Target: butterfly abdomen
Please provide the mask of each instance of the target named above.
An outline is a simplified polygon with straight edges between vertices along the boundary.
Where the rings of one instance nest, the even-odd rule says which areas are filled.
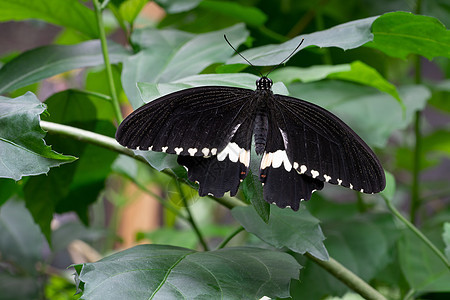
[[[265,101],[258,101],[258,108],[255,115],[254,127],[253,132],[255,143],[255,152],[259,155],[263,154],[266,146],[268,130],[268,119],[267,106]],[[259,97],[262,98],[264,97]]]

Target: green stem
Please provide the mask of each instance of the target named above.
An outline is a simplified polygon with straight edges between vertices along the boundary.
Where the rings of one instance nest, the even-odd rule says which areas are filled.
[[[99,0],[93,0],[94,7],[96,15],[97,24],[98,26],[103,56],[107,77],[109,87],[111,95],[113,108],[116,116],[117,122],[120,123],[123,119],[116,90],[113,78],[112,70],[109,59],[107,44],[106,36],[103,22],[102,13],[102,7]]]
[[[218,245],[216,249],[221,249],[225,247],[232,238],[233,238],[242,231],[245,229],[241,226],[234,231]]]
[[[414,123],[415,143],[413,157],[413,171],[412,178],[411,195],[410,214],[410,218],[411,222],[415,223],[417,214],[417,210],[419,209],[421,203],[420,192],[420,182],[419,178],[420,176],[421,154],[421,150],[422,140],[420,127],[421,121],[421,112],[416,110]],[[418,54],[414,57],[415,71],[415,84],[421,84],[422,80],[421,71],[421,58]],[[416,4],[415,13],[420,15],[421,11],[421,0],[417,0]]]
[[[366,299],[381,300],[387,300],[384,296],[356,275],[351,271],[347,269],[342,265],[331,257],[328,261],[323,261],[315,257],[308,253],[304,253],[308,258],[323,268],[339,280]]]
[[[416,227],[399,212],[391,202],[391,201],[382,194],[381,195],[385,201],[387,206],[392,213],[401,221],[420,239],[437,255],[446,266],[450,269],[450,263],[442,252]]]
[[[133,151],[124,147],[117,143],[115,139],[88,131],[65,125],[44,121],[40,121],[41,128],[52,134],[56,134],[99,146],[134,158],[140,161],[147,163],[143,157],[135,155]],[[340,280],[348,286],[355,286],[354,291],[359,291],[362,296],[369,294],[378,295],[378,298],[372,298],[375,299],[384,299],[382,295],[377,292],[373,292],[373,288],[366,283],[343,266],[336,262],[333,258],[328,261],[321,261],[317,263],[334,276],[337,273],[349,274],[350,272],[354,276],[341,276]],[[227,198],[229,197],[219,198],[211,197],[220,203],[231,209],[236,206],[245,206],[246,204],[234,198]],[[171,171],[163,170],[167,175],[179,180]],[[310,258],[313,260],[318,260],[314,258]]]
[[[209,248],[200,231],[194,219],[190,209],[186,198],[179,181],[175,180],[176,185],[179,193],[184,205],[187,212],[189,221],[195,232],[197,236],[205,251],[209,251]]]

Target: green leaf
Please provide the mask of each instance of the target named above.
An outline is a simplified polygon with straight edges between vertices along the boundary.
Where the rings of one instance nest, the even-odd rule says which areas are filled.
[[[390,56],[405,59],[408,55],[413,54],[421,55],[429,59],[440,56],[450,57],[450,33],[440,21],[433,17],[425,16],[404,12],[394,12],[385,14],[380,17],[373,23],[372,30],[374,37],[373,42],[366,45],[380,50]]]
[[[20,190],[21,186],[16,182],[14,180],[6,178],[0,178],[0,207],[7,201],[16,193]]]
[[[298,277],[300,266],[290,255],[280,252],[250,247],[228,248],[214,251],[200,252],[184,248],[160,245],[141,245],[115,254],[105,258],[98,262],[85,264],[76,266],[77,274],[77,279],[84,283],[82,299],[173,299],[177,298],[192,299],[256,299],[266,296],[273,298],[289,296],[289,286],[291,279]]]
[[[55,168],[46,176],[39,176],[31,178],[26,182],[24,189],[26,203],[35,220],[40,226],[42,231],[49,240],[50,238],[50,223],[55,212],[61,213],[71,211],[75,211],[84,223],[88,223],[88,206],[97,200],[98,195],[104,187],[106,178],[110,172],[111,165],[117,154],[109,150],[70,139],[62,139],[58,136],[53,136],[48,137],[56,149],[76,155],[80,158],[75,164],[68,165],[63,168]],[[68,90],[54,95],[46,101],[50,115],[46,120],[76,127],[110,136],[114,136],[115,128],[110,122],[98,120],[98,113],[93,100],[85,94]],[[109,105],[109,103],[96,99],[105,105]]]
[[[156,99],[164,95],[183,89],[192,87],[212,85],[225,86],[232,86],[246,88],[254,90],[256,87],[255,82],[259,77],[252,74],[244,73],[237,74],[206,74],[190,76],[168,83],[145,83],[141,82],[137,84],[140,94],[140,98],[146,103]],[[285,95],[289,94],[283,83],[279,82],[273,85],[272,89],[275,93]]]
[[[156,3],[163,8],[167,13],[172,14],[188,11],[198,6],[199,3],[203,1],[204,0],[155,0]]]
[[[12,263],[15,267],[25,271],[29,275],[37,275],[36,268],[36,263],[42,259],[44,244],[44,239],[38,227],[33,221],[32,217],[25,207],[23,202],[15,199],[11,199],[2,206],[0,210],[0,252],[2,255],[2,262]],[[3,271],[0,268],[0,273]]]
[[[245,6],[239,3],[227,1],[202,1],[198,7],[203,8],[210,12],[217,13],[236,19],[247,24],[251,26],[261,26],[267,21],[267,17],[262,11],[255,7],[249,6]]]
[[[445,254],[446,254],[448,260],[450,260],[450,224],[449,222],[445,222],[447,223],[444,223],[444,230],[442,236],[444,242],[446,246],[445,250]]]
[[[224,33],[236,47],[246,40],[248,33],[241,23],[232,27],[217,31],[196,35],[174,30],[162,30],[148,29],[138,30],[132,35],[133,42],[144,48],[148,48],[129,58],[124,61],[122,76],[122,83],[126,94],[132,105],[135,109],[143,104],[142,100],[139,97],[136,87],[137,82],[148,82],[152,83],[163,82],[171,82],[184,77],[200,73],[205,68],[214,63],[223,62],[232,55],[233,51],[224,41],[223,37]]]
[[[398,94],[396,87],[379,74],[375,69],[359,61],[355,61],[350,64],[352,70],[333,73],[328,76],[329,78],[336,79],[345,80],[362,84],[374,87],[381,91],[389,94],[395,98],[399,103],[403,103]]]
[[[327,248],[331,256],[366,282],[370,281],[394,259],[394,252],[395,243],[399,236],[399,232],[391,215],[387,214],[365,214],[347,218],[341,218],[328,222],[322,224],[323,230],[327,238],[325,242]],[[348,291],[348,287],[310,260],[305,260],[305,269],[301,272],[300,283],[296,282],[291,290],[293,299],[321,299],[327,295],[341,295]]]
[[[17,181],[24,176],[29,176],[47,173],[51,168],[66,163],[74,161],[76,158],[72,156],[66,156],[52,151],[50,146],[47,146],[44,140],[45,133],[39,126],[40,115],[45,109],[45,105],[38,100],[35,95],[30,92],[24,95],[13,99],[0,97],[0,153],[2,153],[0,160],[0,178],[10,178]]]
[[[281,81],[285,84],[289,84],[295,81],[300,81],[305,83],[309,82],[318,81],[327,78],[331,74],[341,72],[351,71],[351,65],[347,64],[342,64],[340,65],[317,65],[306,68],[294,67],[285,67],[274,71],[270,74],[270,78],[275,82]]]
[[[19,88],[58,74],[75,69],[79,68],[99,65],[103,64],[103,58],[99,39],[89,41],[74,45],[53,45],[45,46],[24,52],[3,66],[0,70],[0,94],[6,92],[15,90]],[[121,45],[109,41],[108,46],[110,62],[115,63],[122,61],[129,54]]]
[[[322,81],[310,83],[294,83],[289,86],[289,90],[292,96],[314,103],[327,109],[339,117],[353,129],[369,145],[381,148],[385,146],[389,138],[394,131],[406,128],[412,121],[417,110],[422,110],[430,96],[430,92],[426,87],[419,85],[402,86],[398,88],[399,94],[405,105],[406,109],[405,113],[397,102],[393,101],[391,96],[379,92],[372,88],[341,81]]]
[[[236,207],[232,209],[232,215],[247,231],[254,234],[262,240],[271,245],[277,248],[281,248],[286,247],[295,252],[302,254],[308,252],[312,255],[322,260],[328,260],[328,253],[323,243],[325,238],[319,225],[319,220],[310,215],[308,211],[304,209],[295,212],[290,209],[281,209],[272,205],[270,218],[267,224],[261,219],[252,207]]]
[[[364,19],[358,20],[342,24],[329,29],[308,34],[301,35],[279,45],[268,45],[247,50],[240,53],[254,65],[263,66],[277,65],[288,57],[300,43],[303,38],[304,40],[301,46],[296,52],[309,46],[326,47],[338,47],[345,50],[356,48],[372,40],[373,36],[370,30],[372,24],[377,17],[372,17]],[[242,58],[237,55],[228,60],[227,64],[243,63]]]
[[[407,230],[404,235],[399,244],[399,255],[400,265],[404,275],[411,287],[417,292],[450,292],[450,271],[429,247],[414,234],[411,231]]]
[[[249,173],[242,183],[241,185],[243,193],[246,199],[251,202],[253,207],[258,214],[265,223],[268,223],[270,215],[270,204],[264,200],[263,195],[263,187],[260,181],[258,176],[254,175],[250,170]]]
[[[385,189],[381,192],[390,202],[394,197],[396,190],[396,184],[395,177],[389,172],[385,171],[386,185]]]
[[[119,12],[122,18],[129,23],[133,25],[134,21],[142,9],[148,1],[149,0],[126,0],[121,3],[119,7]]]
[[[44,0],[2,0],[0,3],[0,22],[9,21],[18,21],[30,19],[38,19],[57,25],[74,29],[79,31],[91,38],[98,38],[98,29],[93,11],[81,3],[77,0]]]

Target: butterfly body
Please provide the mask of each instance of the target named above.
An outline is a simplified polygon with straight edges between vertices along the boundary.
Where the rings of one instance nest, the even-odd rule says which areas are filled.
[[[199,183],[199,196],[212,195],[219,197],[229,191],[232,197],[236,194],[240,183],[248,174],[252,141],[254,139],[255,151],[261,158],[259,178],[264,185],[264,199],[281,207],[289,207],[298,211],[300,201],[309,199],[314,191],[322,189],[325,182],[341,185],[366,193],[375,193],[384,189],[385,184],[384,171],[376,156],[358,135],[336,116],[321,107],[300,99],[274,94],[271,89],[272,81],[266,77],[261,77],[256,84],[256,90],[219,86],[198,87],[184,90],[167,95],[144,105],[128,116],[119,126],[116,137],[120,144],[132,149],[149,150],[177,154],[179,163],[188,169],[188,178]]]

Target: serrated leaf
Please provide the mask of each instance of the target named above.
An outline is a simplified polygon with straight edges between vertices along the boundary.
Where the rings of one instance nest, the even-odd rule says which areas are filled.
[[[440,21],[433,17],[425,16],[404,12],[387,13],[381,16],[373,23],[372,30],[374,37],[373,42],[366,45],[380,50],[390,56],[405,59],[408,55],[413,54],[421,55],[429,59],[440,56],[450,57],[450,33]]]
[[[139,96],[136,86],[137,82],[161,83],[174,81],[181,78],[199,73],[208,66],[214,63],[223,62],[232,55],[233,51],[226,43],[222,37],[225,33],[230,41],[237,47],[246,40],[248,33],[242,24],[238,24],[229,28],[213,32],[196,35],[174,30],[163,30],[149,29],[137,30],[132,37],[133,41],[144,49],[137,54],[130,57],[124,61],[122,76],[122,83],[126,94],[134,109],[142,105],[143,103]]]
[[[159,245],[141,245],[115,254],[105,258],[98,262],[85,264],[76,266],[77,277],[84,285],[82,298],[87,299],[173,299],[177,298],[192,299],[200,298],[215,299],[256,299],[266,296],[274,298],[289,296],[289,286],[291,279],[298,277],[300,266],[291,256],[285,253],[250,247],[230,248],[205,252],[197,252],[190,249]]]
[[[309,46],[326,47],[338,47],[345,50],[356,48],[372,40],[373,36],[370,30],[373,22],[378,17],[371,17],[369,18],[353,21],[336,26],[329,29],[308,34],[304,34],[296,37],[288,41],[278,45],[268,45],[247,50],[240,53],[254,65],[263,66],[277,65],[289,56],[299,44],[303,38],[305,40],[296,52]],[[242,58],[237,55],[228,60],[227,64],[243,63]]]
[[[328,260],[328,253],[323,243],[325,238],[319,225],[319,220],[315,218],[305,209],[301,209],[296,212],[289,209],[281,209],[272,205],[270,218],[268,224],[264,223],[252,207],[236,207],[232,209],[232,215],[247,231],[254,234],[267,243],[277,248],[281,248],[286,247],[295,252],[302,254],[306,252],[322,260]]]
[[[94,38],[98,37],[98,29],[93,11],[81,3],[77,0],[44,0],[2,0],[0,3],[0,21],[18,21],[30,19],[39,19],[57,25],[74,29],[81,32],[89,37]]]
[[[80,158],[76,163],[60,168],[55,168],[46,176],[39,176],[31,178],[25,183],[24,192],[27,206],[48,240],[51,236],[50,223],[55,212],[60,213],[71,211],[76,212],[81,220],[86,224],[88,223],[88,206],[97,200],[98,195],[104,187],[106,178],[110,172],[111,165],[118,153],[94,145],[90,145],[73,139],[62,139],[58,136],[49,135],[48,139],[54,145],[55,149],[76,155]],[[50,114],[46,120],[73,126],[103,134],[109,136],[113,136],[116,130],[110,121],[104,121],[98,120],[98,113],[92,99],[85,94],[74,92],[70,90],[55,94],[46,101]]]
[[[74,156],[66,156],[52,151],[50,146],[47,146],[44,140],[45,133],[39,126],[40,115],[45,109],[45,105],[38,100],[35,95],[30,92],[24,95],[13,99],[0,97],[0,178],[10,178],[17,181],[24,176],[29,176],[47,173],[53,167],[76,160]]]
[[[20,88],[58,74],[75,69],[85,67],[95,66],[103,64],[103,58],[99,39],[89,41],[74,45],[50,45],[37,48],[24,52],[3,66],[0,70],[0,94]],[[115,63],[122,61],[130,53],[120,45],[110,41],[108,47],[110,62]]]

